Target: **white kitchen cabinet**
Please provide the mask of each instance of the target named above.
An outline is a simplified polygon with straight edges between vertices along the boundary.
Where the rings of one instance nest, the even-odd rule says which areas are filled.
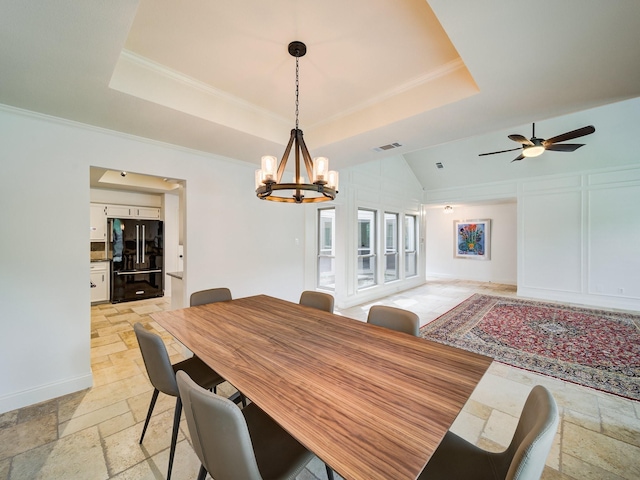
[[[133,207],[129,206],[117,205],[107,205],[107,216],[110,218],[133,218],[134,214],[133,211]]]
[[[160,208],[152,207],[133,207],[135,214],[135,218],[156,219],[160,219]]]
[[[107,220],[106,205],[100,204],[90,204],[90,241],[106,241]]]
[[[106,261],[104,262],[92,262],[90,268],[90,278],[91,300],[92,303],[103,302],[109,301],[109,270],[110,264]]]
[[[161,209],[157,207],[144,207],[136,206],[114,205],[107,205],[106,207],[107,217],[112,218],[124,218],[147,219],[160,219],[161,213]]]

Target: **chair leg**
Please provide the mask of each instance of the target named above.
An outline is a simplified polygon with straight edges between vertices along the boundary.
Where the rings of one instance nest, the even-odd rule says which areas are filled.
[[[198,480],[205,480],[207,473],[208,473],[204,466],[205,465],[201,465],[197,479]]]
[[[143,439],[145,435],[154,407],[159,394],[159,390],[155,389],[154,390],[147,415],[145,422],[140,439],[139,444],[142,444]]]
[[[327,475],[328,480],[334,480],[333,470],[326,464],[325,464]]]
[[[174,458],[181,415],[182,407],[182,403],[180,397],[178,396],[176,401],[176,405],[174,415],[174,420],[170,451],[169,463],[168,467],[167,480],[170,480]]]

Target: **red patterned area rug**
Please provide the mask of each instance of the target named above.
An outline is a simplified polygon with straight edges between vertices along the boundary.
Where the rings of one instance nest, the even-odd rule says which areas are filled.
[[[567,306],[556,304],[475,294],[445,314],[421,328],[421,337],[489,356],[500,362],[640,401],[640,315]]]

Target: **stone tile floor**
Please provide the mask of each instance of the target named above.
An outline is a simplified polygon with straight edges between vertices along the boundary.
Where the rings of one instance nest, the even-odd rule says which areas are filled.
[[[133,323],[140,321],[163,335],[173,362],[182,359],[181,347],[148,316],[152,312],[170,308],[168,297],[114,305],[107,304],[91,307],[92,341],[91,358],[95,385],[89,389],[0,415],[0,480],[69,479],[96,480],[101,479],[136,480],[165,478],[174,404],[174,399],[163,395],[159,399],[143,445],[137,444],[152,392],[132,328]],[[504,365],[493,363],[452,427],[453,431],[484,448],[499,452],[509,443],[525,399],[534,384],[543,384],[551,390],[560,408],[561,418],[557,436],[542,477],[546,480],[565,479],[595,480],[640,479],[640,403]],[[416,311],[424,324],[438,317],[474,293],[514,296],[515,288],[511,286],[433,279],[423,286],[373,302],[335,312],[364,321],[372,304],[385,304]],[[200,464],[192,449],[183,415],[172,476],[173,480],[196,479]],[[315,458],[299,476],[297,480],[316,480],[326,478],[323,464]],[[233,391],[228,384],[222,393],[229,394]]]

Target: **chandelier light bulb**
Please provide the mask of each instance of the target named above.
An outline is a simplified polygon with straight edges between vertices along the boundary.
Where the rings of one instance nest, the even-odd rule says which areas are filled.
[[[276,182],[277,160],[275,156],[266,155],[261,157],[261,161],[263,180],[264,183],[271,182]]]
[[[263,185],[264,184],[263,173],[262,169],[259,169],[255,170],[255,187],[256,189]]]
[[[329,171],[327,176],[328,178],[327,183],[327,187],[331,188],[337,191],[338,191],[338,189],[339,175],[337,171]]]
[[[314,178],[313,183],[324,183],[327,181],[328,167],[328,159],[325,157],[317,157],[313,160],[314,162],[313,175]]]

